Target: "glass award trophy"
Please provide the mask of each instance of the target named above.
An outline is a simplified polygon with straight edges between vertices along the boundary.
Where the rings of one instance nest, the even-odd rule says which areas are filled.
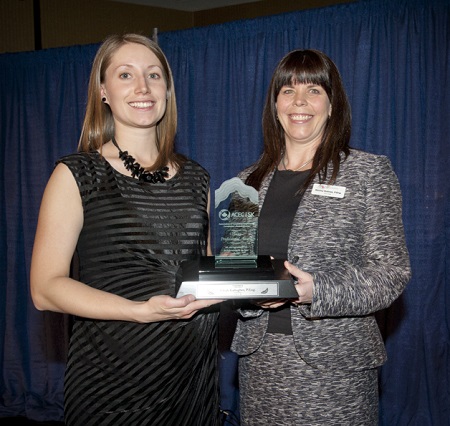
[[[233,178],[224,182],[215,192],[214,213],[213,222],[215,241],[215,256],[203,256],[193,260],[182,263],[177,275],[177,297],[192,293],[199,299],[250,299],[297,298],[298,294],[294,286],[292,277],[285,268],[282,260],[273,260],[268,256],[258,256],[258,222],[259,212],[258,193],[253,187],[246,185],[240,178]]]

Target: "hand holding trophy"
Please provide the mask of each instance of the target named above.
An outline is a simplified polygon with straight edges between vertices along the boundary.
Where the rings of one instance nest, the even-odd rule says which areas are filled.
[[[180,268],[177,279],[177,298],[192,293],[199,299],[279,299],[299,298],[292,277],[285,267],[283,261],[273,260],[268,256],[258,256],[258,219],[259,215],[258,192],[252,187],[245,184],[238,178],[233,178],[224,182],[215,193],[215,206],[213,223],[215,239],[215,256],[203,256],[191,261],[183,262]]]

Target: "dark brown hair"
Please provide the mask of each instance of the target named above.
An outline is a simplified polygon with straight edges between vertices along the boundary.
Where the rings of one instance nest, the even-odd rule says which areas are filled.
[[[331,59],[322,52],[315,50],[294,50],[289,53],[280,61],[275,70],[270,84],[263,112],[262,124],[264,143],[263,153],[252,173],[248,176],[246,183],[259,190],[262,181],[269,173],[277,167],[285,150],[285,133],[280,123],[277,119],[276,100],[281,88],[286,85],[297,84],[315,84],[321,86],[327,93],[331,106],[331,115],[326,124],[321,142],[316,151],[313,161],[310,175],[303,188],[304,191],[318,173],[321,182],[327,181],[329,163],[332,163],[332,174],[327,183],[334,183],[339,171],[341,151],[347,157],[349,153],[349,144],[351,132],[351,110],[338,69]]]

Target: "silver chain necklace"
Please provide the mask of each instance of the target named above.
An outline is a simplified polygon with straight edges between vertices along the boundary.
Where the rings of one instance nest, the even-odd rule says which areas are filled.
[[[310,159],[303,164],[301,166],[294,170],[288,169],[287,168],[285,164],[285,157],[283,154],[282,160],[282,164],[285,170],[295,171],[299,171],[307,165],[311,163],[313,160],[313,158]]]

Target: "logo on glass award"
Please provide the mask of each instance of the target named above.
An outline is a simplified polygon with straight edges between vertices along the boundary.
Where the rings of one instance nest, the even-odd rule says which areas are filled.
[[[258,229],[259,207],[258,193],[255,188],[247,185],[239,178],[233,178],[226,181],[215,191],[214,210],[211,227],[214,231],[214,256],[201,256],[196,259],[182,263],[177,274],[176,291],[176,297],[181,297],[187,294],[192,294],[201,299],[249,299],[298,298],[291,276],[284,267],[282,260],[273,260],[268,256],[258,255]]]
[[[231,265],[234,263],[237,265],[245,264],[250,265],[256,265],[258,240],[257,236],[258,228],[259,207],[258,202],[258,193],[255,188],[247,185],[239,178],[234,178],[224,182],[215,192],[215,219],[213,223],[215,234],[215,259],[216,265]]]

